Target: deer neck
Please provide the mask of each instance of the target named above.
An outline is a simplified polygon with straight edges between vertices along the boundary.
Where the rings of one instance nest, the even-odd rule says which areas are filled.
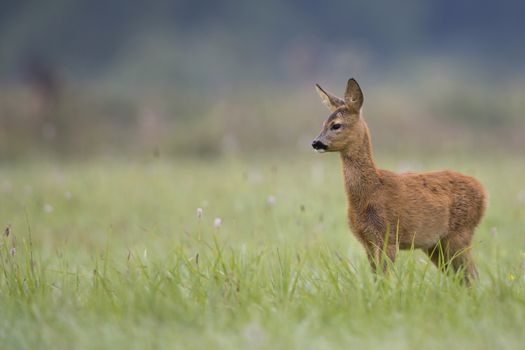
[[[365,133],[362,143],[355,149],[348,149],[341,152],[342,167],[343,171],[345,188],[349,201],[349,205],[355,208],[365,207],[372,192],[376,186],[380,183],[379,174],[374,162],[372,155],[372,150],[370,136],[367,128],[365,128]]]

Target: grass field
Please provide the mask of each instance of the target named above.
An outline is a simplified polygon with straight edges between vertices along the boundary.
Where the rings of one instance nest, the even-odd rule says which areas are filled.
[[[94,161],[70,163],[32,162],[0,164],[0,223],[6,230],[0,241],[0,349],[152,349],[156,348],[265,349],[385,348],[390,349],[523,349],[525,345],[525,163],[522,158],[493,155],[426,157],[412,158],[410,163],[391,157],[379,157],[378,164],[388,169],[411,168],[418,170],[455,169],[480,178],[490,193],[490,207],[475,237],[474,254],[481,278],[471,289],[460,285],[456,276],[440,274],[419,251],[402,253],[389,274],[373,279],[362,249],[346,225],[346,205],[337,156],[313,154],[296,159],[290,157],[252,160],[190,160]],[[202,208],[202,217],[198,217],[196,208]]]

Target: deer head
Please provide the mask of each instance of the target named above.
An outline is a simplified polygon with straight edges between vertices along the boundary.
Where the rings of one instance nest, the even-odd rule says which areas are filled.
[[[361,116],[361,111],[364,99],[363,94],[356,80],[352,78],[348,81],[344,98],[342,99],[329,93],[316,84],[316,88],[323,102],[332,113],[327,118],[323,125],[321,132],[312,142],[312,147],[319,152],[356,152],[362,144],[367,132],[367,128],[365,123]]]

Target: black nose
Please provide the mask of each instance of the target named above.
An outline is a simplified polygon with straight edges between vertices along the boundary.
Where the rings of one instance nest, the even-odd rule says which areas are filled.
[[[314,140],[312,143],[312,147],[317,150],[323,149],[324,150],[328,149],[327,148],[327,146],[325,144],[318,140]]]

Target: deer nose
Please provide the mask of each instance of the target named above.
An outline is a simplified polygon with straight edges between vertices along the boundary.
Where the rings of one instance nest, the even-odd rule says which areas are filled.
[[[326,150],[327,148],[327,146],[325,144],[318,140],[314,140],[312,143],[312,147],[316,150]]]

